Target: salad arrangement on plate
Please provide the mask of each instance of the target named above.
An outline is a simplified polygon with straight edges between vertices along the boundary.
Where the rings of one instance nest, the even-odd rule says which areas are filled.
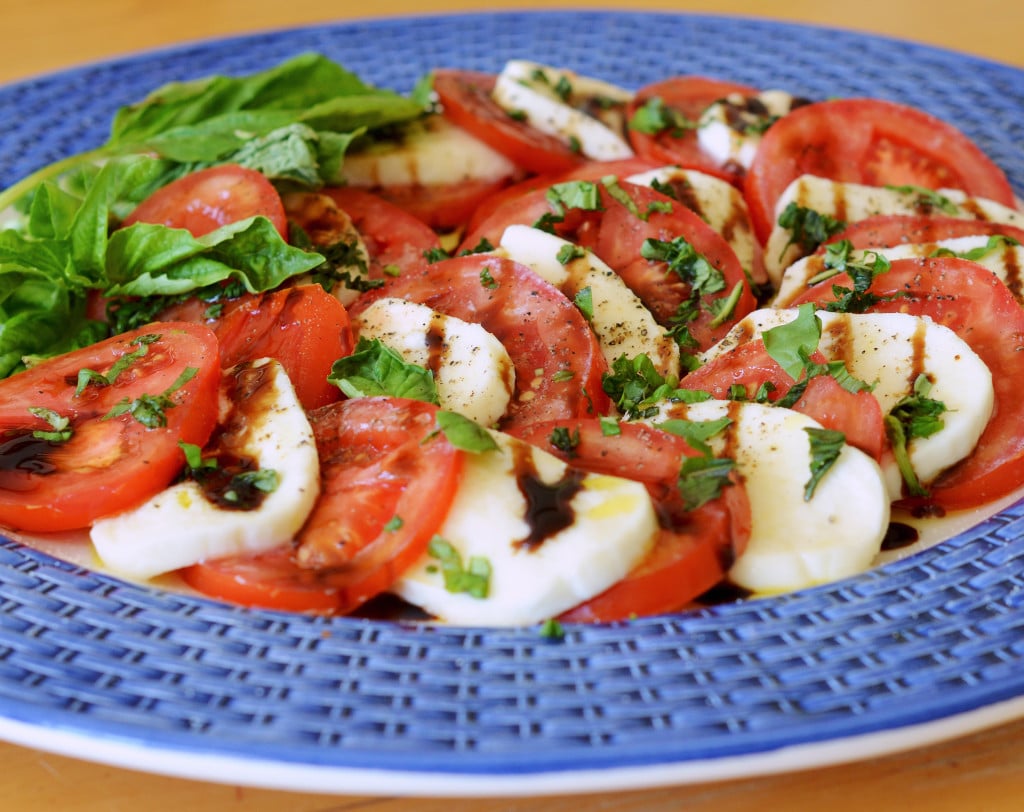
[[[513,60],[497,75],[438,69],[408,97],[372,87],[322,57],[305,54],[264,73],[172,83],[116,115],[107,145],[43,170],[3,193],[2,271],[0,524],[24,534],[86,533],[105,569],[141,580],[172,572],[201,593],[246,604],[325,613],[362,612],[390,593],[442,621],[486,625],[621,619],[685,608],[722,582],[761,595],[835,580],[870,567],[896,517],[928,517],[989,504],[1018,488],[1024,463],[1024,425],[1013,383],[1020,374],[1022,215],[1003,172],[958,130],[916,109],[872,99],[812,100],[702,77],[680,76],[634,91],[551,67]]]

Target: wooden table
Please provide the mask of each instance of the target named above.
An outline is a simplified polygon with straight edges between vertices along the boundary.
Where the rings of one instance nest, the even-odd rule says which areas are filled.
[[[1024,724],[1024,720],[928,748],[854,764],[761,778],[614,794],[599,798],[559,797],[499,800],[406,799],[316,795],[243,788],[140,774],[0,743],[0,808],[7,810],[125,810],[210,812],[223,810],[311,812],[315,810],[373,810],[377,812],[509,812],[589,809],[656,812],[675,810],[790,810],[826,806],[833,812],[870,809],[926,809],[930,812],[1019,809],[1024,788]],[[333,0],[176,0],[172,4],[131,0],[43,0],[31,3],[2,0],[4,37],[0,82],[176,42],[352,17],[466,10],[480,6],[467,0],[379,0],[352,10],[356,3]],[[721,0],[705,3],[688,0],[647,0],[641,8],[759,16],[831,25],[902,37],[1024,66],[1024,14],[1008,12],[1006,0],[975,0],[967,6],[956,0],[774,0]],[[592,0],[586,3],[560,2],[560,6],[623,7],[621,0]],[[551,7],[542,0],[518,0],[502,7]]]

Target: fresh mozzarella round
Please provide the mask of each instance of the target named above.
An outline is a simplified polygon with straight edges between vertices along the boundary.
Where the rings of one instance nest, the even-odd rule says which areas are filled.
[[[396,594],[445,622],[470,625],[515,626],[539,623],[599,594],[627,575],[649,552],[659,525],[645,485],[613,476],[573,471],[557,458],[532,445],[493,431],[498,449],[468,456],[459,491],[438,536],[450,545],[466,569],[474,569],[474,562],[485,562],[490,572],[486,597],[447,589],[440,560],[428,552],[392,586]]]
[[[381,298],[353,318],[353,328],[357,336],[378,339],[408,361],[433,371],[441,407],[461,414],[484,426],[494,425],[506,412],[515,387],[515,371],[513,363],[503,345],[480,325],[442,314],[424,305],[396,298]]]
[[[767,90],[750,97],[735,93],[710,105],[702,115],[697,128],[697,140],[702,150],[721,166],[732,165],[749,169],[765,131],[772,121],[789,113],[801,100],[789,93],[781,90]]]
[[[473,181],[496,182],[515,174],[516,166],[504,156],[467,132],[441,116],[434,115],[406,126],[396,139],[378,141],[363,149],[347,153],[344,160],[343,172],[346,183],[352,186],[370,188],[391,186],[446,185]]]
[[[1011,291],[1020,303],[1024,306],[1024,291],[1021,287],[1020,270],[1024,265],[1024,246],[1006,243],[989,248],[990,235],[974,235],[940,240],[929,243],[915,243],[856,250],[851,251],[847,261],[871,263],[876,255],[892,261],[903,258],[928,257],[940,252],[951,252],[957,255],[970,253],[972,260],[992,271]],[[785,269],[776,295],[772,303],[776,307],[787,307],[807,289],[809,282],[826,271],[824,255],[815,254],[796,261]]]
[[[540,131],[576,146],[582,155],[595,160],[611,160],[632,157],[633,150],[621,135],[601,121],[567,102],[565,96],[596,95],[616,101],[627,101],[631,96],[620,88],[536,63],[520,60],[512,60],[507,63],[497,78],[492,93],[493,100],[507,112],[520,116],[531,126]],[[560,83],[568,91],[562,96],[556,91]]]
[[[970,346],[954,332],[928,318],[899,313],[875,314],[848,314],[817,311],[823,327],[819,349],[828,360],[842,360],[852,375],[873,386],[872,392],[885,415],[903,398],[912,395],[915,379],[923,373],[931,383],[930,398],[945,404],[947,410],[942,414],[943,428],[929,437],[917,437],[908,441],[908,454],[915,473],[924,485],[929,483],[945,470],[971,453],[990,419],[995,401],[991,372]],[[748,340],[761,337],[764,331],[788,322],[796,317],[797,309],[758,309],[738,322],[726,337],[704,354],[703,359],[709,360]],[[882,463],[889,493],[893,500],[901,496],[902,480],[896,463],[889,458]]]
[[[811,447],[807,428],[821,428],[816,421],[793,410],[760,404],[710,400],[697,404],[666,403],[650,422],[656,425],[665,420],[713,421],[726,417],[733,421],[709,442],[714,455],[732,458],[746,490],[751,510],[751,533],[746,550],[730,569],[729,579],[738,586],[763,594],[780,593],[830,582],[865,571],[878,553],[889,522],[889,499],[879,466],[866,454],[845,444],[835,462],[818,484],[810,499],[805,499],[805,486],[810,477]]]
[[[627,177],[626,181],[639,185],[652,186],[659,184],[669,186],[682,203],[697,214],[725,239],[733,250],[746,274],[759,285],[766,281],[759,257],[759,251],[751,222],[748,208],[741,192],[730,183],[722,179],[700,171],[673,166],[665,166]]]
[[[778,218],[791,202],[848,224],[876,215],[915,215],[932,212],[945,216],[971,220],[986,221],[1024,227],[1024,214],[991,200],[970,197],[961,190],[941,189],[936,192],[923,191],[913,187],[881,187],[835,181],[811,175],[802,175],[791,182],[777,201],[775,209],[775,223],[765,248],[765,267],[773,284],[778,286],[785,269],[806,252],[793,242],[791,232],[777,224]]]
[[[590,251],[578,249],[571,243],[540,229],[514,224],[506,229],[500,241],[500,247],[509,258],[529,267],[546,281],[558,288],[572,300],[588,289],[591,303],[589,322],[597,338],[605,359],[610,364],[623,354],[631,358],[644,353],[663,376],[679,375],[679,349],[677,344],[655,320],[652,314],[614,271]],[[558,258],[563,251],[570,252],[564,262]]]
[[[100,559],[109,570],[127,577],[145,579],[208,559],[264,551],[288,541],[300,529],[319,494],[319,463],[313,432],[286,373],[278,361],[263,359],[239,365],[225,372],[226,389],[242,394],[231,403],[222,422],[222,448],[233,458],[252,461],[260,471],[275,471],[278,485],[253,509],[219,508],[196,481],[188,480],[172,485],[135,509],[95,522],[89,536]]]

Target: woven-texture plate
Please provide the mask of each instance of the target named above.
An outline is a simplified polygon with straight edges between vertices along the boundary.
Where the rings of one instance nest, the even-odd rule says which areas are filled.
[[[636,783],[645,770],[664,782],[700,779],[688,766],[740,762],[733,774],[758,771],[758,757],[803,748],[807,765],[841,757],[842,749],[817,746],[928,725],[1005,704],[1017,716],[1024,687],[1024,509],[1016,505],[947,543],[827,588],[610,626],[569,627],[563,641],[546,640],[538,631],[449,628],[343,618],[326,619],[249,610],[123,583],[4,540],[0,550],[0,734],[46,748],[49,735],[79,756],[241,783],[394,794],[470,788],[475,792],[575,791]],[[1007,171],[1019,195],[1024,187],[1024,73],[1014,68],[913,44],[853,33],[753,20],[666,14],[554,11],[388,19],[313,27],[193,44],[84,67],[0,88],[0,185],[8,185],[41,165],[104,142],[113,111],[168,80],[262,69],[304,50],[322,51],[374,83],[404,91],[434,65],[497,70],[507,58],[522,57],[564,66],[633,88],[677,73],[707,74],[815,97],[869,95],[915,104],[963,128]],[[228,764],[227,772],[211,777],[201,764]]]

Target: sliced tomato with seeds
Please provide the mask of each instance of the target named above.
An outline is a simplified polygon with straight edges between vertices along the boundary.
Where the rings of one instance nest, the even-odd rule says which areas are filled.
[[[818,253],[825,253],[825,245],[847,240],[856,249],[891,247],[907,244],[926,244],[944,240],[977,235],[1004,235],[1024,244],[1024,228],[992,222],[932,215],[877,215],[851,224],[830,239],[818,249]]]
[[[208,325],[217,335],[221,364],[225,369],[243,361],[272,356],[282,364],[304,408],[308,411],[340,399],[340,389],[326,380],[335,361],[352,353],[354,342],[350,320],[342,304],[317,284],[292,286],[261,294],[245,294],[213,306],[194,298],[164,311],[163,317],[193,321]]]
[[[654,501],[661,525],[652,550],[633,571],[606,591],[562,614],[559,619],[566,622],[608,622],[674,611],[683,608],[720,582],[745,548],[751,529],[750,507],[745,490],[737,479],[723,490],[721,496],[691,511],[684,510],[677,482],[684,458],[700,455],[683,438],[641,423],[620,423],[618,435],[606,436],[598,419],[537,423],[529,429],[526,439],[580,469],[628,478],[645,483]],[[551,444],[550,437],[557,428],[574,438],[573,448],[567,451]]]
[[[461,478],[464,453],[451,445],[437,427],[437,407],[422,402],[393,398],[362,398],[337,402],[309,413],[320,457],[322,494],[293,545],[289,544],[261,555],[234,557],[197,564],[182,571],[185,582],[203,594],[247,605],[331,614],[347,614],[384,591],[426,551],[428,543],[444,522]]]
[[[1004,172],[961,130],[917,108],[880,99],[839,99],[813,103],[794,110],[767,129],[743,185],[755,230],[762,243],[766,241],[774,223],[776,202],[791,182],[803,174],[875,186],[910,185],[932,189],[952,188],[1014,208],[1014,193]]]
[[[354,316],[378,298],[386,296],[402,298],[428,306],[444,314],[482,325],[503,344],[513,363],[516,375],[514,397],[500,428],[514,434],[516,428],[538,420],[605,414],[611,405],[600,384],[607,367],[594,334],[576,306],[565,295],[524,266],[495,256],[469,255],[439,261],[418,274],[404,274],[388,281],[383,287],[363,295],[351,309]]]
[[[174,228],[183,228],[198,237],[225,225],[255,216],[267,217],[283,238],[287,239],[287,221],[280,195],[268,179],[259,172],[234,164],[224,164],[193,172],[159,189],[142,202],[123,222],[124,227],[139,222],[161,224]]]
[[[930,497],[902,499],[899,504],[910,508],[933,506],[955,510],[973,508],[1007,495],[1024,482],[1024,400],[1020,397],[1019,382],[1024,379],[1024,311],[1008,288],[986,268],[961,258],[943,257],[924,259],[904,259],[893,261],[890,270],[877,276],[868,292],[887,298],[871,307],[870,312],[899,312],[928,317],[956,332],[979,356],[992,373],[995,396],[995,409],[973,453],[944,473],[932,484]],[[834,285],[852,288],[852,281],[844,274],[815,285],[800,296],[793,306],[806,302],[825,303],[835,300]]]
[[[206,326],[177,322],[155,323],[38,364],[0,382],[0,525],[32,532],[52,532],[86,527],[99,518],[131,508],[166,487],[185,463],[178,442],[204,445],[216,424],[220,367],[215,336]],[[83,385],[79,385],[82,370],[91,370]]]
[[[583,162],[582,156],[557,137],[546,134],[515,118],[494,101],[491,95],[497,77],[492,74],[465,70],[439,69],[433,72],[433,89],[437,94],[445,116],[528,172],[541,174],[568,170]]]

